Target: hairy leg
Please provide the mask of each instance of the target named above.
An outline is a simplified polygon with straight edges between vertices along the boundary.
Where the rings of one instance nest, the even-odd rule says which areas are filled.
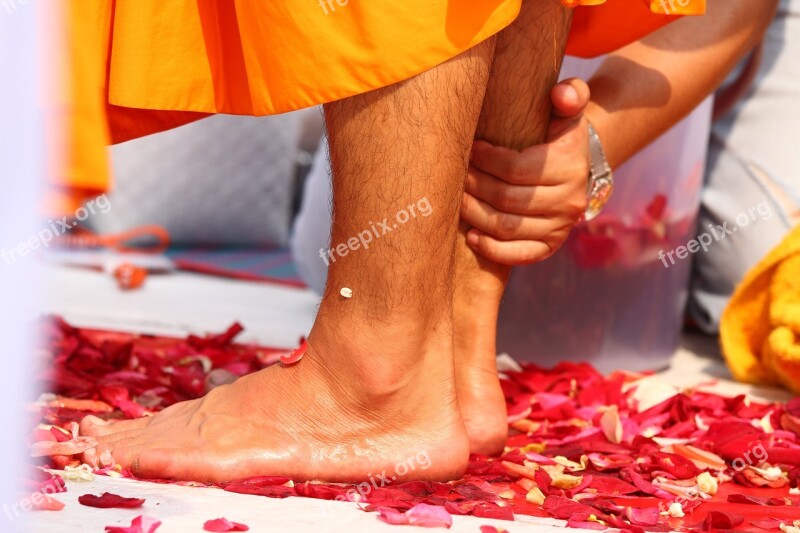
[[[550,90],[556,82],[571,19],[571,11],[561,6],[560,0],[525,0],[519,18],[498,36],[495,57],[476,136],[493,144],[519,150],[543,142],[550,117]],[[502,452],[506,439],[507,427],[504,398],[500,388],[495,365],[496,329],[499,306],[510,271],[508,267],[491,262],[475,254],[466,244],[465,237],[468,228],[462,222],[459,233],[456,266],[456,290],[454,304],[455,357],[459,403],[468,433],[472,452],[490,455]]]
[[[462,474],[468,460],[468,440],[458,407],[454,372],[452,315],[457,227],[471,144],[479,116],[494,48],[493,38],[446,63],[402,83],[325,106],[334,178],[334,217],[328,285],[303,359],[291,367],[274,366],[217,388],[199,400],[177,404],[150,418],[105,425],[90,417],[81,424],[84,432],[97,437],[123,467],[131,467],[138,476],[217,481],[264,475],[287,475],[297,479],[355,481],[385,470],[391,478],[394,467],[413,457],[426,457],[425,464],[396,474],[403,479],[451,479]],[[340,296],[341,288],[351,288],[352,298]]]

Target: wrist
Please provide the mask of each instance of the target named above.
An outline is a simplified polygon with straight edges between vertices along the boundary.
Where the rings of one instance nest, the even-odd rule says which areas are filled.
[[[586,107],[585,115],[589,124],[594,128],[602,142],[607,162],[613,171],[619,166],[619,159],[612,141],[612,136],[610,132],[614,131],[613,121],[613,117],[595,102],[591,101]]]

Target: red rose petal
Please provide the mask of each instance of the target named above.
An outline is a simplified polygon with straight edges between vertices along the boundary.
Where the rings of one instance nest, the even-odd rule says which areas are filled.
[[[305,355],[307,348],[307,342],[303,341],[299,347],[289,354],[285,356],[280,356],[280,361],[285,365],[291,365],[297,363]]]
[[[136,508],[141,507],[144,503],[146,499],[124,497],[108,492],[98,496],[90,494],[81,495],[78,499],[79,503],[85,506],[100,508]]]
[[[704,531],[711,531],[717,529],[732,529],[744,522],[744,516],[736,513],[721,511],[709,511],[702,525]]]
[[[787,503],[781,498],[765,498],[751,495],[739,494],[730,494],[726,500],[730,503],[735,503],[768,506],[783,506]]]
[[[658,523],[659,516],[659,509],[654,507],[650,508],[641,508],[643,509],[627,507],[625,510],[625,515],[632,524],[642,526],[652,526]]]
[[[543,509],[554,518],[563,519],[569,519],[579,515],[587,517],[593,513],[593,509],[588,506],[570,499],[559,496],[546,496],[543,506]]]
[[[212,532],[220,533],[244,531],[248,531],[249,527],[243,524],[229,521],[225,518],[217,518],[219,519],[209,520],[204,523],[204,530]]]
[[[514,515],[565,516],[573,526],[595,528],[599,525],[587,519],[592,513],[609,526],[629,531],[668,531],[668,517],[660,516],[656,525],[640,526],[652,521],[656,499],[663,499],[661,509],[678,496],[689,496],[680,502],[687,516],[705,517],[708,510],[728,506],[777,504],[786,492],[756,486],[800,485],[800,399],[784,405],[759,403],[741,396],[730,398],[692,390],[654,397],[650,404],[635,393],[642,375],[617,371],[606,378],[588,364],[566,362],[549,369],[527,363],[501,371],[501,384],[513,430],[501,459],[472,455],[464,479],[451,483],[412,482],[380,487],[358,495],[352,485],[317,483],[290,484],[286,477],[266,477],[241,480],[221,485],[226,491],[280,498],[292,495],[324,499],[357,499],[369,510],[384,508],[403,516],[418,504],[438,507],[455,514],[511,519]],[[54,317],[42,323],[41,341],[51,359],[39,377],[39,389],[52,393],[55,400],[38,404],[38,424],[26,441],[45,466],[61,468],[81,460],[80,448],[93,444],[71,431],[90,409],[108,420],[134,418],[207,393],[210,374],[222,368],[234,378],[292,358],[280,350],[233,343],[242,326],[236,324],[220,335],[174,339],[77,329]],[[624,226],[612,218],[591,231],[583,245],[608,239],[615,255],[631,246],[619,234]],[[710,503],[683,493],[694,486],[696,472],[708,470],[719,477],[719,492]],[[24,491],[63,490],[62,481],[38,470],[25,476]],[[581,477],[581,482],[566,491],[551,485],[561,462],[565,474]],[[545,496],[546,506],[525,499],[535,487]],[[750,487],[746,497],[734,495],[730,503],[724,504],[738,484]],[[777,466],[783,471],[780,480],[771,479]],[[783,513],[789,506],[768,508]],[[653,232],[648,228],[643,235],[645,242]],[[602,253],[590,260],[606,260]],[[653,215],[661,208],[655,202]]]
[[[786,521],[774,518],[762,518],[764,519],[753,520],[749,522],[756,527],[763,529],[770,530],[780,530],[780,526]]]

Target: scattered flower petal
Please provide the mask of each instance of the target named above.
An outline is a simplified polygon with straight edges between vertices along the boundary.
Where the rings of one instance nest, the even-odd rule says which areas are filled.
[[[130,526],[106,526],[105,529],[106,533],[154,533],[161,524],[161,522],[153,518],[142,515],[133,518]]]
[[[280,357],[280,361],[285,365],[291,365],[297,363],[305,355],[307,348],[307,342],[303,341],[300,346],[288,355]]]
[[[744,519],[742,515],[735,513],[712,510],[714,511],[709,511],[703,523],[703,531],[710,531],[720,529],[732,529],[743,523]]]
[[[441,527],[450,528],[452,525],[452,516],[442,507],[420,503],[405,512],[400,512],[390,508],[378,508],[377,510],[382,520],[390,524],[397,525],[411,525],[423,527]]]
[[[250,529],[247,525],[230,521],[225,518],[217,518],[219,519],[209,520],[204,523],[204,530],[212,532],[222,533],[233,532],[247,531]]]
[[[136,498],[131,498],[125,497],[111,493],[106,492],[98,496],[90,494],[81,495],[78,499],[79,503],[85,506],[100,508],[140,508],[144,503],[146,499]]]

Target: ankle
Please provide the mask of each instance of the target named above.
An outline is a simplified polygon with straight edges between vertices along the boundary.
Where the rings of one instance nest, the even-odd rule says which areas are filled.
[[[362,404],[372,409],[393,409],[417,398],[430,397],[429,383],[446,383],[453,375],[452,356],[453,352],[452,334],[448,328],[446,336],[435,332],[426,336],[404,333],[402,328],[386,326],[379,331],[360,331],[350,334],[347,329],[329,327],[325,320],[318,320],[308,338],[309,346],[307,356],[315,373],[320,375],[334,394],[352,403]],[[396,339],[390,345],[385,339]]]

